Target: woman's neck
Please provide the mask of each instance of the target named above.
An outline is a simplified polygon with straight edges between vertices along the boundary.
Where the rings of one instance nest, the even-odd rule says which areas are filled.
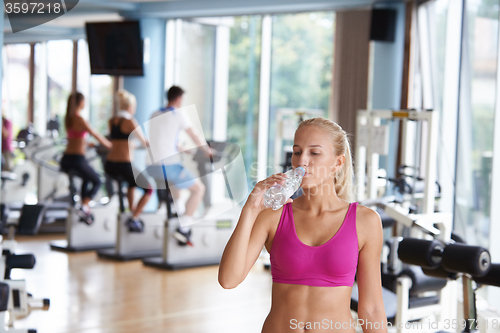
[[[319,215],[322,211],[333,210],[345,201],[338,197],[332,184],[331,186],[327,185],[316,187],[303,189],[303,193],[300,197],[295,200],[300,206],[302,208],[308,210],[312,210],[314,213]]]

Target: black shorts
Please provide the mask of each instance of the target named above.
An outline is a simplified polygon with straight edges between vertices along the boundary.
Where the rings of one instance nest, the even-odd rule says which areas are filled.
[[[151,184],[145,176],[137,171],[135,173],[137,176],[137,180],[134,176],[134,172],[132,164],[129,162],[116,162],[106,161],[104,168],[105,172],[112,178],[116,180],[120,179],[127,182],[129,188],[138,186],[144,189],[149,190],[153,188]]]

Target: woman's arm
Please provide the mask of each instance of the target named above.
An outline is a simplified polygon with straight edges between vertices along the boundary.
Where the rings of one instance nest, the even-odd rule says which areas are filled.
[[[140,129],[139,125],[135,119],[131,119],[127,125],[130,126],[130,130],[131,134],[133,131],[134,136],[140,141],[144,149],[145,148],[149,146],[149,142],[146,139],[143,133],[141,127]]]
[[[382,224],[379,215],[374,211],[366,207],[360,206],[357,213],[357,223],[362,246],[359,253],[357,273],[357,280],[359,296],[358,317],[363,327],[363,333],[382,332],[387,332],[387,319],[383,302],[380,267],[380,259],[383,243],[383,237]]]
[[[81,117],[77,117],[78,120],[81,124],[84,129],[97,139],[97,141],[110,150],[112,146],[112,143],[102,135],[93,129],[87,121]]]
[[[219,282],[222,287],[226,289],[234,288],[244,280],[257,259],[268,237],[269,231],[269,216],[274,212],[265,209],[262,203],[262,198],[265,191],[276,183],[282,184],[286,179],[283,174],[276,174],[258,183],[250,195],[242,211],[236,227],[224,250],[219,267]]]

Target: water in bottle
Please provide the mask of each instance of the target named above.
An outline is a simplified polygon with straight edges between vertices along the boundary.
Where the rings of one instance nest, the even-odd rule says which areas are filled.
[[[288,177],[283,185],[277,184],[267,190],[264,195],[264,207],[270,207],[274,210],[281,208],[286,202],[298,189],[302,181],[305,171],[302,167],[295,168],[297,169],[287,171],[285,174]]]

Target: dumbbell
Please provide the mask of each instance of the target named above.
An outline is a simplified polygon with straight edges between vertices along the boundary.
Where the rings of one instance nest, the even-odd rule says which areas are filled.
[[[399,243],[398,255],[401,260],[406,263],[421,266],[426,274],[439,277],[450,278],[456,278],[457,273],[463,273],[471,275],[474,279],[487,276],[491,268],[491,257],[489,251],[483,247],[477,246],[471,246],[459,243],[446,245],[437,240],[429,240],[410,238],[405,238]]]

